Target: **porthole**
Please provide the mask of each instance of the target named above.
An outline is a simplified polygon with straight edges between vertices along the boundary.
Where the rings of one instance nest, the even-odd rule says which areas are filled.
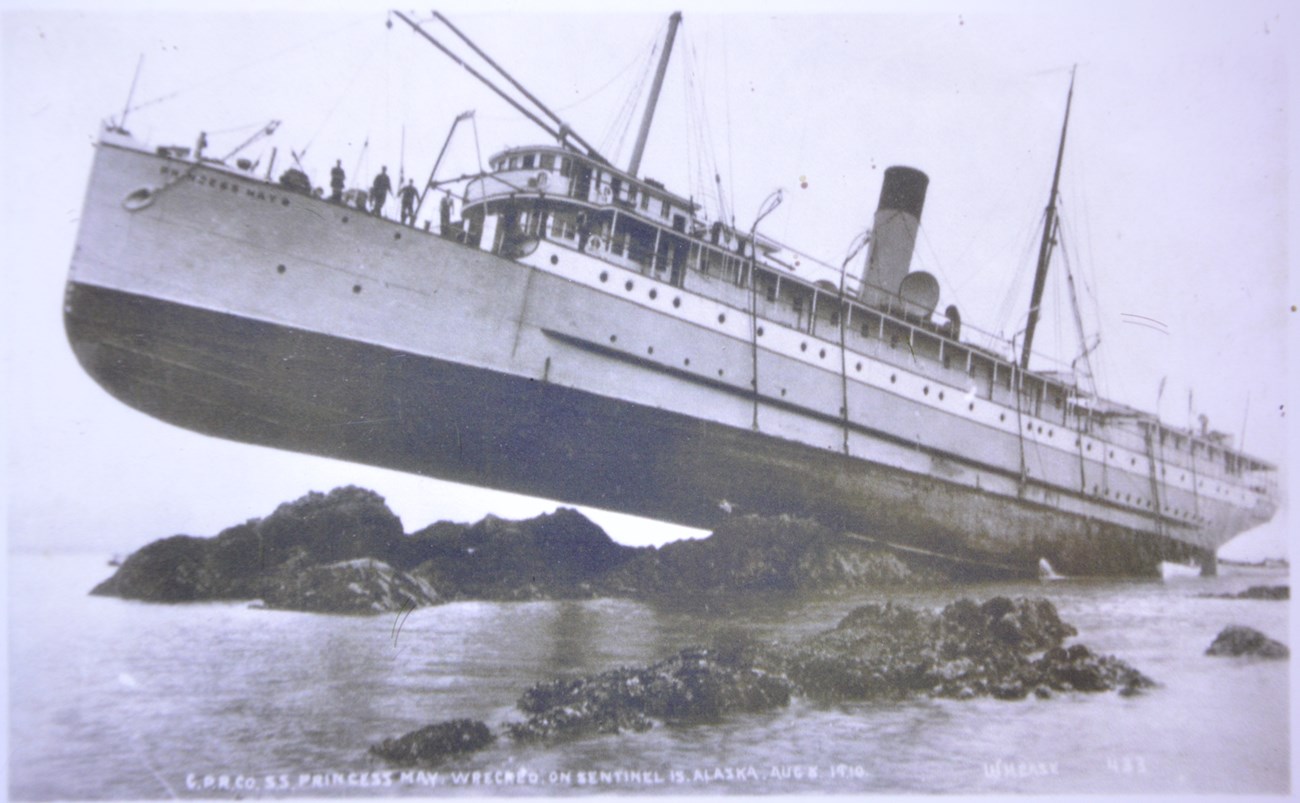
[[[278,264],[276,269],[278,274],[284,274],[288,268],[283,264]]]
[[[781,388],[780,393],[781,396],[784,397],[787,395],[787,391],[785,388]]]
[[[1092,449],[1092,445],[1093,444],[1090,443],[1086,444],[1085,449],[1087,451],[1091,451]]]
[[[724,376],[724,369],[718,369],[718,376],[720,377]]]
[[[654,347],[650,345],[647,349],[647,353],[651,355],[655,354],[654,353]]]
[[[613,343],[617,342],[617,335],[612,334],[609,338],[610,342]]]
[[[1112,449],[1109,453],[1108,457],[1112,459],[1115,457],[1115,453]]]
[[[999,416],[999,421],[1001,422],[1005,422],[1006,418],[1006,414],[1004,413],[1000,413]]]
[[[725,313],[720,313],[717,319],[718,323],[722,324],[726,322],[726,317]]]
[[[400,240],[401,238],[401,232],[394,232],[394,239],[396,240]]]
[[[764,334],[764,329],[762,326],[758,326],[756,330],[756,335],[761,338]]]
[[[359,294],[362,290],[362,286],[358,284],[353,286],[352,291],[355,294]]]
[[[855,365],[855,371],[860,372],[861,372],[862,368],[863,367],[861,362],[857,362]]]
[[[972,412],[973,412],[975,408],[975,404],[971,401],[968,405],[968,410]]]
[[[343,215],[341,219],[341,222],[345,224],[349,222],[349,216],[345,215]]]
[[[681,297],[675,297],[672,302],[675,309],[676,308],[680,307],[681,303]]]
[[[1054,437],[1054,430],[1053,430],[1049,428],[1047,434],[1049,438]]]
[[[943,401],[945,397],[945,393],[941,390],[938,394],[938,400]]]
[[[1136,464],[1136,459],[1131,457],[1130,462],[1131,466],[1135,466]]]
[[[924,386],[923,387],[923,395],[927,395],[928,396],[930,392],[930,389],[928,385]]]
[[[602,271],[599,276],[599,280],[603,283],[608,281],[609,276],[607,271]]]
[[[630,291],[634,288],[634,282],[630,279],[625,282],[625,290]]]
[[[559,260],[558,256],[554,254],[550,256],[550,264],[557,265]]]
[[[800,344],[800,348],[801,352],[806,352],[807,350],[807,344],[808,343],[804,342]]]
[[[819,350],[819,358],[824,359],[826,355],[826,351],[824,348]]]
[[[689,367],[691,363],[690,358],[685,358],[684,361],[684,365]]]
[[[896,374],[891,374],[890,379],[891,384],[897,383],[896,382],[897,378]]]
[[[655,300],[658,294],[657,289],[651,288],[648,294],[651,300]]]

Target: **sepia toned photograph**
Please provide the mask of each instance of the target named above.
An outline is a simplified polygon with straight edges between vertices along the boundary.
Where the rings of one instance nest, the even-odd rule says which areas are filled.
[[[0,8],[6,277],[7,797],[27,801],[517,796],[1291,794],[1289,357],[1297,302],[1289,281],[1294,13],[1271,1],[1236,4],[882,6],[645,4],[617,11],[548,3],[532,6],[184,8],[178,4]]]

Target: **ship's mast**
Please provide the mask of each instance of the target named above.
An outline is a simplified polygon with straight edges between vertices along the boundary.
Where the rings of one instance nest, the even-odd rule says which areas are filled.
[[[653,81],[627,172],[633,177],[637,177],[640,163],[642,158],[671,53],[677,28],[681,22],[682,14],[678,11],[670,16],[665,42]]]
[[[1031,353],[1033,339],[1038,321],[1043,292],[1053,244],[1057,214],[1056,205],[1074,83],[1074,72],[1072,68],[1071,79],[1051,190],[1045,213],[1044,227],[1037,266],[1020,362],[1020,368],[1027,371]]]

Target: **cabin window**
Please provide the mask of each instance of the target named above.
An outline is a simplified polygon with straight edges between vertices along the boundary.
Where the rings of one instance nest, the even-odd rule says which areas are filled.
[[[522,157],[522,165],[524,169],[532,169],[535,165],[535,154],[528,154]]]
[[[515,169],[519,168],[520,160],[519,156],[512,156],[508,163],[508,169]]]
[[[660,213],[662,218],[667,219],[670,214],[670,203],[666,200],[663,201]]]
[[[552,154],[543,154],[540,158],[540,166],[542,169],[551,170],[555,168],[555,156]]]
[[[643,210],[648,210],[650,201],[650,196],[647,194],[643,194],[641,198],[640,208]]]
[[[571,175],[572,165],[571,159],[567,158],[562,158],[560,164],[560,174],[564,177],[568,177]]]
[[[636,199],[637,195],[636,188],[630,185],[627,188],[626,200],[627,200],[629,204],[635,204]]]

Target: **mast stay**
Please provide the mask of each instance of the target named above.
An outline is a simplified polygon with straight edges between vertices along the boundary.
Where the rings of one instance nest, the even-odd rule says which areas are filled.
[[[1075,68],[1071,68],[1071,79],[1059,144],[1052,185],[1045,213],[1044,226],[1035,276],[1020,362],[1020,367],[1023,372],[1028,370],[1033,340],[1039,317],[1046,276],[1055,239],[1057,220],[1057,211],[1056,206],[1067,131],[1074,86]]]

